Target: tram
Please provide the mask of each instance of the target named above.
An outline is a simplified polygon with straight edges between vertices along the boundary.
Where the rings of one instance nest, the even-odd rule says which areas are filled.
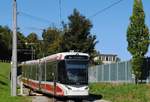
[[[85,53],[77,52],[62,52],[64,53],[59,53],[45,57],[40,59],[22,62],[21,64],[22,68],[22,81],[24,86],[29,88],[34,91],[38,91],[43,93],[50,94],[56,96],[70,97],[83,96],[88,96],[89,87],[88,86],[88,73],[89,59],[89,55]]]

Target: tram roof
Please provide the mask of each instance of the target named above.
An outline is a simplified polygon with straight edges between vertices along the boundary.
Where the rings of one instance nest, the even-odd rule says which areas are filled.
[[[40,62],[51,61],[60,60],[64,60],[65,56],[71,55],[75,55],[88,56],[88,57],[90,56],[86,53],[76,52],[61,52],[63,53],[59,53],[47,56],[40,59],[27,61],[25,62],[20,63],[23,64],[35,64]]]
[[[85,53],[77,52],[61,52],[63,53],[59,53],[45,57],[40,60],[42,61],[46,61],[44,60],[49,61],[60,60],[64,60],[65,56],[71,55],[75,55],[88,56],[89,58],[89,55]]]
[[[34,64],[39,63],[39,59],[37,60],[33,60],[22,62],[21,65],[24,64]]]

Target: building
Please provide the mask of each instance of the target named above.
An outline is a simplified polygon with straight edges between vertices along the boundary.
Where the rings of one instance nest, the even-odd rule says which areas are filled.
[[[117,55],[113,54],[101,54],[93,59],[96,60],[94,61],[101,60],[103,64],[107,64],[114,63],[118,62],[118,58]]]

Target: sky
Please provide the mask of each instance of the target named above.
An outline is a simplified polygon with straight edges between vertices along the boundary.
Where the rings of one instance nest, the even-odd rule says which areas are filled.
[[[127,50],[127,45],[126,36],[127,28],[129,24],[129,19],[132,14],[133,4],[133,0],[124,0],[122,1],[118,4],[91,18],[89,18],[97,12],[107,7],[113,3],[118,1],[120,0],[59,0],[17,0],[18,12],[18,23],[19,31],[22,32],[26,37],[29,33],[34,32],[38,34],[39,38],[40,38],[42,33],[42,29],[47,28],[51,26],[55,26],[59,28],[62,28],[61,21],[68,22],[68,18],[67,17],[71,14],[72,14],[74,8],[75,8],[83,15],[90,19],[93,25],[93,28],[91,29],[91,33],[97,36],[97,41],[99,41],[100,42],[96,45],[96,49],[101,52],[99,53],[106,54],[117,54],[119,58],[123,61],[125,61],[131,59],[131,55],[130,54]],[[0,0],[0,25],[4,26],[8,26],[12,29],[12,1],[14,0]],[[144,12],[145,10],[146,18],[146,22],[145,22],[149,29],[150,29],[150,0],[143,0]],[[150,47],[149,50],[146,56],[150,56]],[[60,6],[61,8],[61,14],[60,11]]]

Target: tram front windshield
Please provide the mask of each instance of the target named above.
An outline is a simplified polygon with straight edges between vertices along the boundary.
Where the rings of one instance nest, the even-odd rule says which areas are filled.
[[[67,80],[66,80],[68,84],[87,84],[88,82],[88,61],[74,61],[68,60],[70,61],[66,61],[66,72]]]

